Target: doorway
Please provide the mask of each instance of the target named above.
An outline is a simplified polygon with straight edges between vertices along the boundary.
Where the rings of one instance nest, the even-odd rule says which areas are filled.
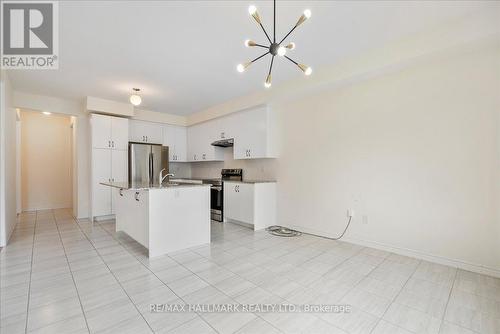
[[[71,116],[36,111],[20,110],[20,158],[21,166],[20,170],[21,210],[25,212],[30,211],[66,208],[73,208],[73,122]]]

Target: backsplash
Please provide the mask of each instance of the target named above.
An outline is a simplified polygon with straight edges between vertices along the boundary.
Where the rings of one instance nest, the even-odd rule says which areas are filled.
[[[221,169],[235,168],[239,168],[243,169],[243,176],[244,180],[276,180],[276,171],[277,159],[260,159],[238,160],[233,159],[233,148],[226,148],[224,154],[224,162],[204,162],[182,163],[176,163],[176,168],[179,169],[178,173],[184,175],[181,177],[188,177],[187,173],[189,173],[191,177],[200,178],[216,178],[220,177]]]

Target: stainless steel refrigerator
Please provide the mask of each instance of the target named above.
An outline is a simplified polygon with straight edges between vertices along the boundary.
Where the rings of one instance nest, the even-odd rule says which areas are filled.
[[[159,144],[148,144],[129,142],[128,151],[129,152],[128,159],[128,167],[129,183],[144,185],[159,185],[159,175],[161,170],[164,169],[163,176],[169,172],[169,159],[168,146],[163,146]]]

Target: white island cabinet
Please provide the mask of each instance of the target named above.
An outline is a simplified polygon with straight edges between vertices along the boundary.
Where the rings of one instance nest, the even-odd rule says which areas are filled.
[[[276,182],[258,182],[224,181],[224,187],[223,191],[224,197],[224,204],[223,213],[225,221],[233,221],[243,223],[249,225],[253,225],[254,230],[259,230],[276,224]]]
[[[116,231],[122,231],[148,249],[149,257],[154,257],[192,247],[210,243],[210,185],[184,185],[143,188],[130,186],[126,184],[114,183],[102,183],[106,185],[120,189],[115,209],[116,213]]]

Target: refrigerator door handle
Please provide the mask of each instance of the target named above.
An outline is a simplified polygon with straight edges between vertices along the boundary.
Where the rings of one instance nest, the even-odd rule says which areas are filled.
[[[155,183],[154,174],[154,158],[155,158],[153,153],[151,153],[151,163],[150,161],[151,167],[151,174],[150,183],[153,184]]]
[[[152,171],[153,163],[152,159],[153,159],[152,153],[150,153],[149,156],[149,183],[152,184],[153,182],[153,175]]]

